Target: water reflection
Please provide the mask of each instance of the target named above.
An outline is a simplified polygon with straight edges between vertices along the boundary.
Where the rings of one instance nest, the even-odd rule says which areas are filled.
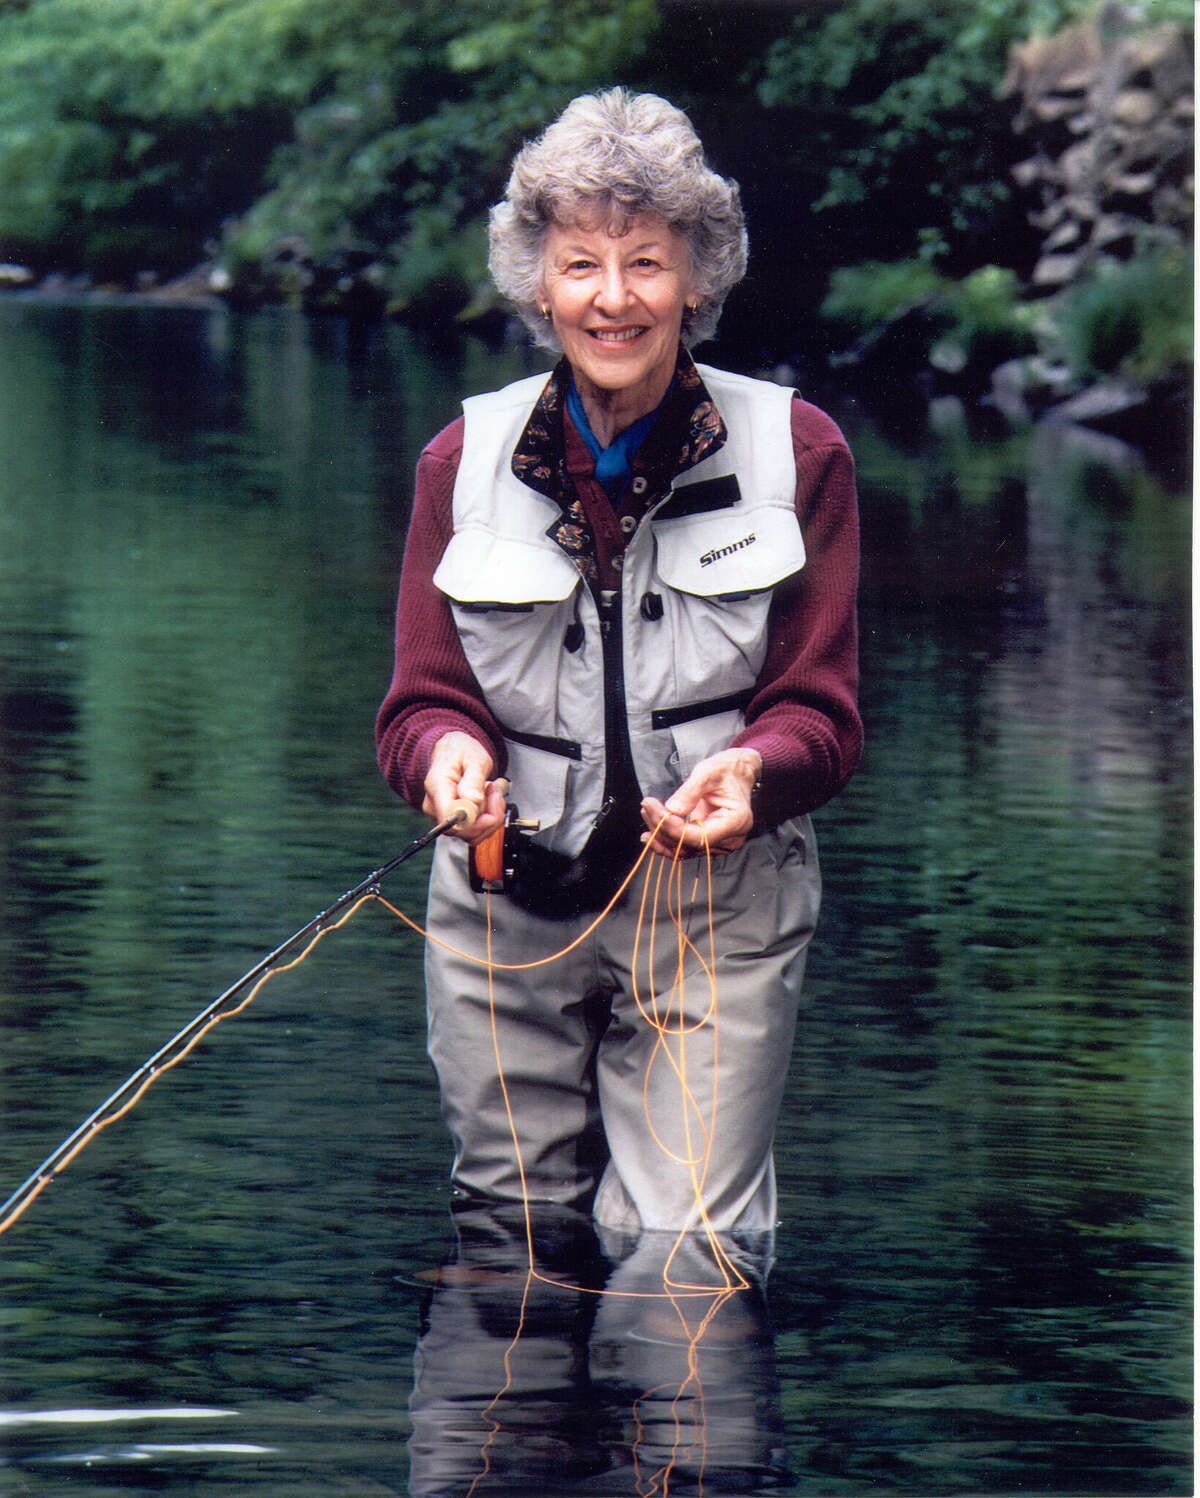
[[[489,1224],[454,1249],[486,1283],[436,1271],[447,1220],[448,1150],[425,1052],[420,943],[370,908],[209,1040],[71,1167],[0,1246],[0,1477],[25,1497],[186,1491],[190,1498],[398,1494],[441,1461],[469,1472],[494,1426],[491,1480],[519,1493],[630,1493],[674,1456],[673,1491],[691,1481],[703,1389],[706,1482],[820,1498],[847,1494],[1179,1494],[1191,1492],[1191,808],[1188,507],[1126,449],[1077,430],[980,436],[953,405],[894,413],[890,425],[814,390],[843,420],[859,465],[864,515],[863,675],[868,757],[845,796],[819,814],[826,898],[777,1146],[782,1222],[766,1292],[728,1297],[696,1349],[696,1383],[676,1310],[529,1286],[528,1319],[515,1343],[526,1263],[510,1224]],[[395,328],[361,334],[295,317],[38,307],[0,299],[0,376],[21,396],[0,408],[0,1174],[11,1188],[138,1063],[245,969],[421,829],[378,781],[369,727],[390,671],[390,619],[415,451],[467,394],[528,371],[524,357],[425,348]],[[640,1272],[636,1256],[578,1226],[540,1233],[539,1250],[574,1283],[602,1289]],[[388,898],[419,915],[426,869],[419,859],[396,873]],[[421,1435],[442,1421],[463,1443]]]
[[[703,1237],[650,1233],[633,1240],[597,1233],[590,1220],[566,1211],[538,1209],[528,1240],[521,1212],[472,1209],[454,1213],[455,1243],[423,1313],[411,1402],[410,1491],[414,1498],[447,1498],[462,1494],[627,1492],[648,1495],[695,1491],[718,1494],[776,1491],[786,1482],[781,1411],[763,1288],[773,1249],[764,1234],[754,1243],[721,1242],[746,1284],[733,1286]],[[714,1286],[711,1292],[684,1290],[682,1286]]]

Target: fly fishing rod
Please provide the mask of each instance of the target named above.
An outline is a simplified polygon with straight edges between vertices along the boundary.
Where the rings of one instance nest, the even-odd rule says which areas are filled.
[[[396,856],[372,872],[261,959],[145,1061],[49,1155],[0,1207],[0,1234],[4,1234],[32,1202],[102,1129],[129,1111],[158,1077],[182,1060],[216,1023],[246,1007],[269,976],[280,970],[285,956],[303,947],[293,966],[327,933],[346,921],[361,902],[376,895],[379,883],[391,872],[454,827],[474,824],[478,808],[463,799],[452,803],[449,815],[414,840]]]

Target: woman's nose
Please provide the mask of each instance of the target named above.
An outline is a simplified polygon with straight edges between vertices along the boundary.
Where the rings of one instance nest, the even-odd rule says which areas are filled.
[[[629,299],[629,283],[622,268],[618,266],[607,267],[603,272],[597,298],[597,306],[608,315],[616,315],[627,307]]]

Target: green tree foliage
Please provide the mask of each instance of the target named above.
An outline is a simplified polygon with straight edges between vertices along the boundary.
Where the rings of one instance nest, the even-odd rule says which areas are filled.
[[[26,10],[0,11],[0,247],[9,256],[117,271],[116,250],[159,267],[186,261],[232,216],[245,216],[230,236],[233,255],[242,264],[291,235],[318,257],[359,243],[387,252],[415,286],[427,278],[434,260],[477,262],[479,235],[461,237],[497,184],[515,143],[581,88],[602,84],[636,62],[658,19],[653,1],[517,0],[502,12],[486,0],[387,0],[31,0]]]
[[[392,72],[341,80],[297,114],[295,136],[272,161],[269,189],[229,237],[232,257],[257,264],[272,244],[295,235],[316,258],[385,246],[393,295],[402,302],[433,294],[463,302],[484,270],[483,213],[501,192],[513,150],[579,91],[607,83],[636,64],[658,20],[653,0],[630,0],[599,6],[586,0],[520,0],[499,19],[488,0],[422,5],[405,54],[387,53]]]
[[[869,356],[874,344],[885,338],[895,343],[900,329],[907,360],[931,365],[953,377],[971,369],[987,375],[996,363],[1035,351],[1035,306],[1022,301],[1019,281],[1013,270],[988,264],[957,280],[941,274],[923,257],[891,262],[871,262],[835,269],[820,311],[854,340],[854,357]]]
[[[240,17],[261,28],[267,14],[284,7],[223,0],[33,0],[25,10],[0,13],[0,240],[8,253],[27,253],[31,259],[119,273],[131,268],[122,261],[172,265],[182,262],[231,205],[252,200],[271,149],[288,134],[297,86],[278,76],[268,84],[255,36],[232,48],[231,33]],[[232,50],[235,57],[257,59],[262,76],[235,87],[219,57]]]
[[[741,181],[752,231],[751,273],[723,327],[783,326],[803,346],[834,269],[870,261],[853,294],[877,301],[931,282],[1002,264],[1020,271],[1029,229],[1006,184],[1017,146],[997,95],[1012,44],[1076,18],[1093,0],[789,0],[769,7],[695,0],[290,0],[0,0],[0,259],[124,280],[145,268],[168,274],[215,255],[245,296],[293,291],[311,303],[359,278],[397,307],[443,315],[464,307],[484,281],[486,207],[500,194],[513,150],[578,92],[619,82],[664,93],[690,111],[719,169]],[[952,312],[944,279],[936,282],[940,327],[948,316],[973,347],[1006,317],[1011,288],[991,276],[966,287]],[[1184,0],[1141,0],[1147,20],[1191,14]]]
[[[1062,353],[1074,375],[1086,381],[1116,374],[1152,384],[1192,364],[1194,257],[1182,248],[1144,254],[1127,263],[1100,263],[1091,277],[1064,297],[1055,321]]]
[[[1050,34],[1095,8],[1095,0],[853,0],[833,7],[804,7],[788,35],[769,47],[757,86],[760,102],[787,120],[795,187],[827,221],[849,261],[878,248],[883,223],[896,253],[913,253],[921,230],[935,225],[973,265],[987,257],[984,241],[1000,232],[1011,193],[1007,178],[1017,150],[998,98],[1011,46],[1038,34]],[[1148,17],[1184,15],[1184,0],[1150,0],[1140,8]]]

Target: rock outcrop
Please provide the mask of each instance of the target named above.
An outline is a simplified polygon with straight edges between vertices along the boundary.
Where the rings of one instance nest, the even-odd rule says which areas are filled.
[[[1014,128],[1028,139],[1033,153],[1013,171],[1018,184],[1036,200],[1029,219],[1042,236],[1041,254],[1032,277],[1035,290],[1048,294],[1075,283],[1090,271],[1098,258],[1126,259],[1137,249],[1189,243],[1193,216],[1194,105],[1191,33],[1180,25],[1139,26],[1135,11],[1110,3],[1092,19],[1047,38],[1035,38],[1013,50],[1004,91],[1018,102]]]

